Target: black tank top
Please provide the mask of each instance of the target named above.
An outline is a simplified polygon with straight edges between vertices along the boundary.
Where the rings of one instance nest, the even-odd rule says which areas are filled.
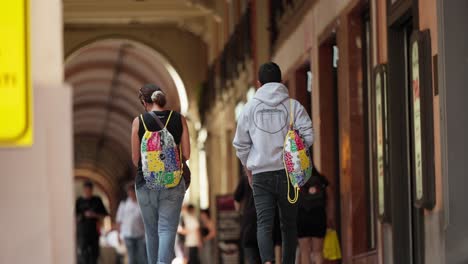
[[[168,124],[167,125],[167,130],[171,133],[174,138],[176,144],[180,146],[183,129],[181,117],[180,113],[173,111]],[[151,131],[158,131],[162,129],[157,123],[153,117],[148,113],[143,113],[143,119],[148,130]],[[144,179],[142,173],[142,169],[141,156],[138,163],[136,182],[137,187],[144,183]],[[168,118],[171,112],[169,109],[165,111],[153,111],[159,118],[163,124],[166,124]],[[145,132],[145,128],[139,116],[139,126],[138,135],[141,143],[141,141]]]

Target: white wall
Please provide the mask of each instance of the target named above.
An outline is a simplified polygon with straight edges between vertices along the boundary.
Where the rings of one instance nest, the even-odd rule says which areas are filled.
[[[61,0],[30,1],[31,67],[34,98],[34,143],[33,147],[0,149],[0,175],[2,182],[0,189],[0,199],[2,235],[0,239],[0,263],[23,264],[21,263],[54,264],[74,263],[74,243],[72,165],[71,97],[70,88],[63,84],[62,17]]]

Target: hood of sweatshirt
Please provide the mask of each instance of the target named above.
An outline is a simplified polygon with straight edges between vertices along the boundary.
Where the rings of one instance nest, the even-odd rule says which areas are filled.
[[[289,93],[287,88],[282,83],[270,82],[272,83],[267,83],[260,87],[257,91],[254,97],[256,99],[268,105],[269,106],[274,107],[285,101],[285,100],[289,98]]]

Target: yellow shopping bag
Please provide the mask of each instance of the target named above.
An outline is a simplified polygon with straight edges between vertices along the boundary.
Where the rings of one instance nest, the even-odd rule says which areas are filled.
[[[324,239],[323,255],[324,259],[329,260],[337,260],[341,259],[342,255],[341,254],[340,244],[339,243],[337,234],[335,230],[331,229],[327,229],[326,235]]]

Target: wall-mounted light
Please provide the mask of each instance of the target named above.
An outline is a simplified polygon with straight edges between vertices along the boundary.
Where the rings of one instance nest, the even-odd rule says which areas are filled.
[[[310,71],[308,71],[307,74],[307,90],[310,94],[312,91],[313,77],[313,73]]]
[[[198,142],[203,143],[205,143],[208,135],[207,130],[205,128],[201,128],[198,133]]]
[[[256,90],[254,87],[250,87],[247,93],[246,98],[247,96],[247,101],[249,101],[254,98]]]
[[[245,103],[244,102],[240,102],[236,105],[235,110],[235,117],[236,121],[237,121],[242,111],[244,106],[245,106]]]

